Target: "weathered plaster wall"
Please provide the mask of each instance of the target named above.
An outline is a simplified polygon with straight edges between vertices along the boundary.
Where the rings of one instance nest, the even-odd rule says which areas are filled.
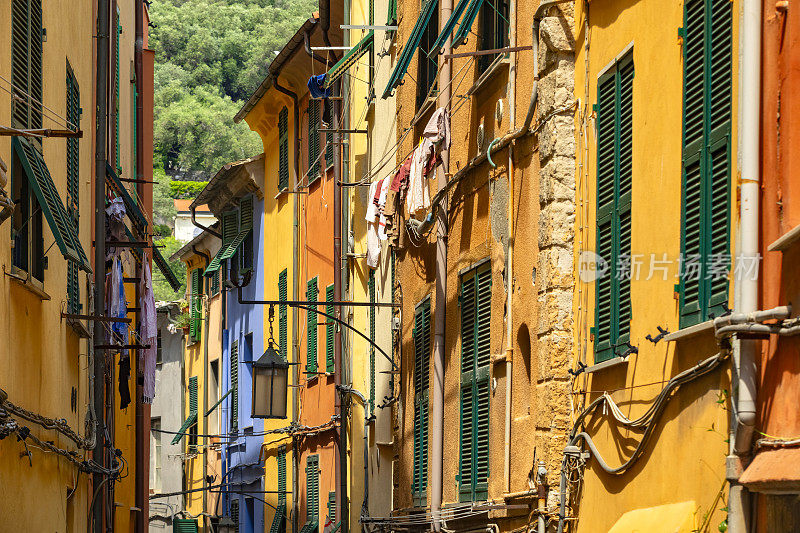
[[[640,349],[623,364],[578,378],[575,384],[575,413],[607,390],[629,418],[638,417],[648,408],[666,379],[718,352],[711,331],[676,342],[651,343],[644,337],[657,334],[656,326],[678,331],[678,303],[674,296],[681,241],[682,43],[676,31],[684,24],[682,4],[646,0],[634,1],[592,2],[587,11],[584,4],[576,5],[576,49],[575,90],[580,109],[575,121],[578,162],[576,173],[578,196],[575,247],[577,253],[596,250],[596,116],[592,107],[597,101],[597,76],[632,43],[635,76],[633,84],[633,137],[632,254],[641,254],[644,262],[640,275],[631,282],[632,309],[631,343]],[[607,530],[628,510],[689,501],[696,507],[698,521],[711,507],[722,483],[727,445],[728,411],[720,396],[732,389],[727,371],[724,367],[682,388],[671,399],[641,457],[632,469],[618,476],[602,473],[593,458],[588,462],[578,509],[577,531]],[[605,461],[614,467],[627,459],[642,435],[609,423],[600,413],[586,425]],[[575,358],[592,366],[595,358],[590,328],[594,326],[595,284],[578,280],[576,262],[575,321]],[[737,146],[737,55],[739,2],[733,2],[733,117],[732,150]],[[731,254],[735,254],[737,158],[731,157]],[[668,274],[648,274],[650,253],[660,259],[665,252],[672,263]],[[721,522],[725,514],[718,511],[712,515],[712,528]]]

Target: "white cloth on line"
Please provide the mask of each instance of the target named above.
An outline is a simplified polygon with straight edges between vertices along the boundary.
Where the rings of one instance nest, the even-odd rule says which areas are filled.
[[[368,204],[366,210],[365,219],[367,223],[367,243],[366,260],[367,266],[373,269],[377,267],[380,256],[381,248],[380,239],[378,233],[378,208],[373,201],[378,188],[386,180],[374,181],[370,186],[368,196]]]
[[[139,351],[139,363],[143,371],[143,403],[152,403],[155,396],[155,381],[158,333],[157,320],[152,282],[151,270],[148,261],[143,261],[142,277],[140,281],[141,309],[142,314],[140,326],[142,338],[149,348]]]
[[[411,155],[412,159],[409,176],[409,187],[406,199],[406,206],[409,213],[413,215],[422,210],[430,207],[430,198],[428,189],[428,185],[424,178],[423,174],[426,161],[425,152],[423,148],[423,143],[420,144]]]

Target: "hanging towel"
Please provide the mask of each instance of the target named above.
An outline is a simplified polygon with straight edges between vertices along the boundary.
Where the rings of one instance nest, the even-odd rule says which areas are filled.
[[[411,156],[412,159],[409,176],[409,188],[408,195],[406,199],[406,206],[409,214],[413,215],[422,210],[427,209],[430,205],[430,200],[427,182],[423,179],[423,172],[426,164],[425,151],[421,142]]]
[[[316,99],[323,98],[327,98],[331,96],[332,92],[330,88],[324,88],[323,85],[327,75],[327,73],[322,74],[310,77],[307,84],[311,97]]]
[[[384,207],[386,202],[387,196],[391,181],[391,177],[387,177],[382,180],[379,190],[378,211],[379,216],[378,225],[378,235],[380,240],[383,241],[387,239],[386,230],[387,219],[384,213]]]
[[[378,217],[379,209],[374,200],[379,195],[384,180],[373,182],[370,186],[368,196],[368,202],[365,217],[367,224],[367,243],[366,262],[368,267],[373,268],[377,268],[381,250],[380,239],[378,233]]]
[[[143,261],[142,275],[139,289],[141,311],[140,334],[145,345],[150,347],[139,351],[139,367],[143,375],[143,403],[151,404],[155,395],[155,379],[157,348],[157,319],[150,266],[148,261]]]

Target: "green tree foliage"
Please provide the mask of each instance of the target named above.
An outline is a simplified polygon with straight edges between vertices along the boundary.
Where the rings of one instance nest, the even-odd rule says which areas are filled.
[[[177,292],[173,290],[158,268],[153,268],[152,273],[153,288],[154,296],[156,301],[173,301],[179,298],[185,293],[186,281],[186,270],[184,264],[179,260],[171,260],[169,257],[182,247],[183,243],[170,236],[158,239],[154,238],[154,244],[165,246],[159,250],[166,259],[170,267],[177,277],[181,282],[181,287]]]
[[[153,205],[154,223],[162,225],[172,225],[177,212],[174,206],[173,198],[171,196],[171,190],[170,186],[171,180],[164,171],[163,167],[156,167],[154,170],[154,179],[157,183],[153,187]]]
[[[211,175],[226,163],[256,155],[261,152],[261,141],[244,123],[234,124],[233,117],[265,77],[269,62],[316,8],[317,0],[153,0],[149,14],[156,26],[150,33],[150,46],[156,50],[155,95],[155,133],[156,155],[168,173],[173,175],[181,171],[199,171]]]
[[[174,180],[169,185],[171,198],[178,199],[195,198],[204,188],[209,183],[206,181],[182,181]]]

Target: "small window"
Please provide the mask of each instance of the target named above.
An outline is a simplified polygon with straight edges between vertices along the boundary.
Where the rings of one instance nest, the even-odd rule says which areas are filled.
[[[44,254],[42,209],[30,185],[30,181],[19,157],[15,151],[12,158],[11,173],[11,183],[12,197],[15,205],[12,217],[12,241],[13,253],[12,262],[13,266],[41,283],[44,283]]]
[[[508,47],[509,41],[509,6],[507,0],[484,0],[481,8],[480,19],[480,35],[479,44],[480,50],[489,50],[500,49]],[[478,56],[478,71],[483,72],[491,65],[500,54],[498,53],[488,55]]]
[[[438,17],[434,14],[424,31],[419,46],[418,60],[417,93],[417,98],[416,102],[418,110],[424,105],[429,93],[433,96],[436,96],[435,91],[431,93],[431,89],[435,84],[437,79],[438,67],[438,52],[432,48],[439,34]]]

